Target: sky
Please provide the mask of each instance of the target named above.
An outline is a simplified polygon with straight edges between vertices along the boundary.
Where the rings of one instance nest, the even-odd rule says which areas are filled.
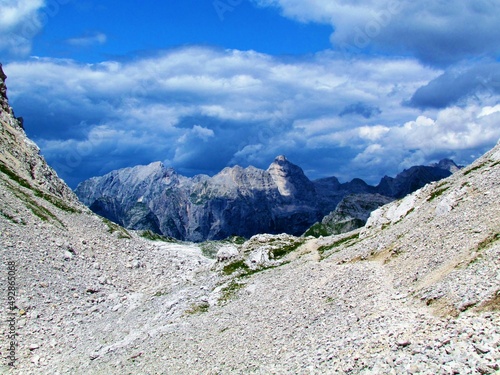
[[[334,175],[344,182],[359,177],[375,185],[383,175],[393,175],[413,165],[428,164],[446,157],[466,165],[495,145],[500,137],[500,2],[496,0],[439,0],[403,1],[386,0],[186,0],[180,1],[0,0],[0,61],[6,74],[9,100],[17,116],[23,116],[26,132],[38,145],[51,166],[73,188],[83,180],[120,168],[159,161],[185,175],[214,174],[229,165],[268,167],[277,155],[286,155],[289,160],[302,167],[311,180]]]

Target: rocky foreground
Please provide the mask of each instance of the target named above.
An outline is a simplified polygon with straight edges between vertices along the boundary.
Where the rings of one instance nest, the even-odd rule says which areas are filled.
[[[500,144],[472,165],[439,182],[428,185],[413,194],[374,211],[364,228],[343,235],[318,238],[283,235],[257,235],[246,241],[236,238],[227,241],[196,244],[170,242],[149,232],[128,231],[94,214],[79,202],[38,153],[37,147],[28,140],[11,111],[3,106],[0,115],[0,238],[2,302],[7,307],[7,264],[15,263],[16,367],[9,367],[8,309],[1,307],[0,372],[10,374],[396,374],[497,374],[500,369],[500,161]]]

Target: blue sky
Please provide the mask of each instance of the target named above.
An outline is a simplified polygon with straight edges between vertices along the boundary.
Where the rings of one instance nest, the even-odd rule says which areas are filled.
[[[26,130],[59,175],[73,187],[84,179],[115,169],[159,160],[186,175],[213,174],[229,165],[267,167],[279,153],[302,167],[311,179],[334,175],[345,181],[358,176],[372,183],[412,165],[430,163],[447,156],[467,164],[494,145],[500,137],[500,39],[500,3],[494,0],[419,1],[273,0],[143,1],[0,0],[0,59],[8,76],[9,98],[18,116],[24,116]]]

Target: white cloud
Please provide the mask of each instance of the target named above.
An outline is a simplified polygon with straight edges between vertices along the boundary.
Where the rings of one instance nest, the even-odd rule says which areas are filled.
[[[381,170],[397,169],[403,161],[432,159],[435,155],[477,152],[498,138],[498,129],[492,119],[497,113],[498,95],[471,99],[462,106],[446,110],[422,109],[401,105],[410,99],[417,88],[427,84],[443,73],[411,58],[374,57],[345,60],[338,53],[326,52],[300,59],[282,59],[258,53],[197,47],[168,50],[154,56],[126,62],[109,61],[88,65],[66,60],[38,59],[6,65],[11,103],[19,116],[23,116],[28,130],[40,144],[49,161],[64,164],[67,155],[94,142],[95,155],[113,161],[108,164],[96,163],[92,154],[80,155],[80,166],[68,172],[75,180],[100,173],[103,167],[119,167],[159,160],[170,160],[175,168],[195,172],[216,171],[229,164],[266,166],[277,154],[286,154],[307,170],[319,170],[329,174],[380,176]],[[356,109],[352,115],[340,116],[347,108]],[[326,169],[333,157],[337,160],[333,170]]]
[[[479,117],[489,116],[489,115],[500,112],[500,104],[499,104],[495,106],[487,106],[483,108],[478,116]]]
[[[179,138],[178,142],[182,144],[187,143],[189,142],[190,138],[195,139],[199,139],[205,142],[207,142],[209,139],[214,137],[215,135],[214,131],[211,129],[206,128],[199,125],[194,125],[190,131],[186,133],[180,138]]]
[[[43,19],[40,14],[40,10],[45,7],[45,0],[0,0],[0,34],[2,34],[0,41],[0,51],[4,51],[15,56],[25,56],[29,54],[31,50],[31,42],[33,37],[40,31],[43,26]]]
[[[426,116],[420,116],[415,120],[388,129],[384,128],[384,135],[376,139],[377,143],[369,143],[356,157],[353,161],[357,167],[371,167],[383,164],[383,160],[399,160],[397,165],[399,169],[422,163],[428,163],[434,156],[453,156],[467,160],[470,150],[480,150],[484,152],[486,148],[491,147],[500,137],[500,128],[498,124],[500,120],[500,106],[494,110],[488,106],[483,108],[473,105],[464,108],[454,107],[445,109],[438,112],[436,118],[430,118]]]
[[[284,16],[303,22],[314,22],[331,24],[334,30],[330,39],[335,47],[348,52],[358,52],[375,48],[380,51],[402,53],[412,53],[423,61],[430,63],[443,64],[453,63],[469,57],[480,55],[488,55],[496,58],[500,52],[497,35],[500,35],[500,2],[491,0],[476,1],[462,0],[451,2],[430,0],[410,1],[389,0],[385,1],[371,0],[315,0],[306,2],[301,0],[254,0],[258,5],[280,7]]]
[[[365,126],[358,128],[360,138],[363,139],[371,141],[376,141],[383,137],[385,135],[390,131],[390,127],[379,125],[375,125],[377,126]]]
[[[12,57],[27,57],[31,52],[33,38],[40,33],[43,28],[55,17],[59,15],[60,8],[67,4],[70,0],[0,0],[0,33],[2,37],[0,40],[0,50]]]
[[[0,6],[2,10],[0,14],[0,30],[3,32],[14,29],[31,17],[35,15],[38,10],[45,6],[45,0],[0,0]]]
[[[66,42],[71,45],[79,47],[86,47],[94,45],[100,45],[105,44],[107,40],[107,36],[103,33],[98,32],[93,34],[75,38],[68,39]]]

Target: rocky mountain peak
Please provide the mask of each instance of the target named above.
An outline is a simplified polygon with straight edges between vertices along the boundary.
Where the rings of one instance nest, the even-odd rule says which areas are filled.
[[[7,78],[7,77],[2,68],[2,64],[0,62],[0,107],[6,112],[10,112],[10,108],[8,103],[7,92],[7,87],[5,82]]]
[[[291,197],[301,199],[305,199],[314,198],[310,195],[314,192],[314,185],[305,175],[302,169],[298,166],[292,163],[283,155],[279,155],[269,167],[267,171],[277,186],[281,195],[287,197]]]
[[[14,114],[13,109],[10,107],[7,94],[7,87],[6,83],[7,75],[4,73],[1,62],[0,64],[0,109],[2,113],[5,117],[5,121],[7,121],[14,127],[18,127],[24,130],[23,121],[23,117],[15,117]]]
[[[454,173],[458,171],[462,168],[462,166],[458,166],[453,160],[446,158],[441,160],[437,163],[431,164],[431,167],[433,167],[449,171],[449,172]]]
[[[7,77],[0,65],[0,170],[13,180],[21,182],[23,186],[37,192],[38,196],[49,196],[46,194],[52,194],[59,198],[63,198],[72,204],[79,204],[75,195],[57,175],[55,171],[49,166],[41,155],[38,146],[27,137],[23,129],[21,118],[16,118],[9,104],[7,96],[7,87],[5,82]]]
[[[285,173],[292,173],[297,171],[297,168],[301,170],[302,172],[301,168],[291,162],[283,155],[279,155],[274,159],[273,163],[269,166],[268,171],[272,169],[277,169],[281,170]]]
[[[138,181],[143,181],[151,177],[160,173],[164,172],[165,168],[162,162],[157,161],[143,166],[137,166],[132,168],[129,173],[133,175],[134,178]]]

